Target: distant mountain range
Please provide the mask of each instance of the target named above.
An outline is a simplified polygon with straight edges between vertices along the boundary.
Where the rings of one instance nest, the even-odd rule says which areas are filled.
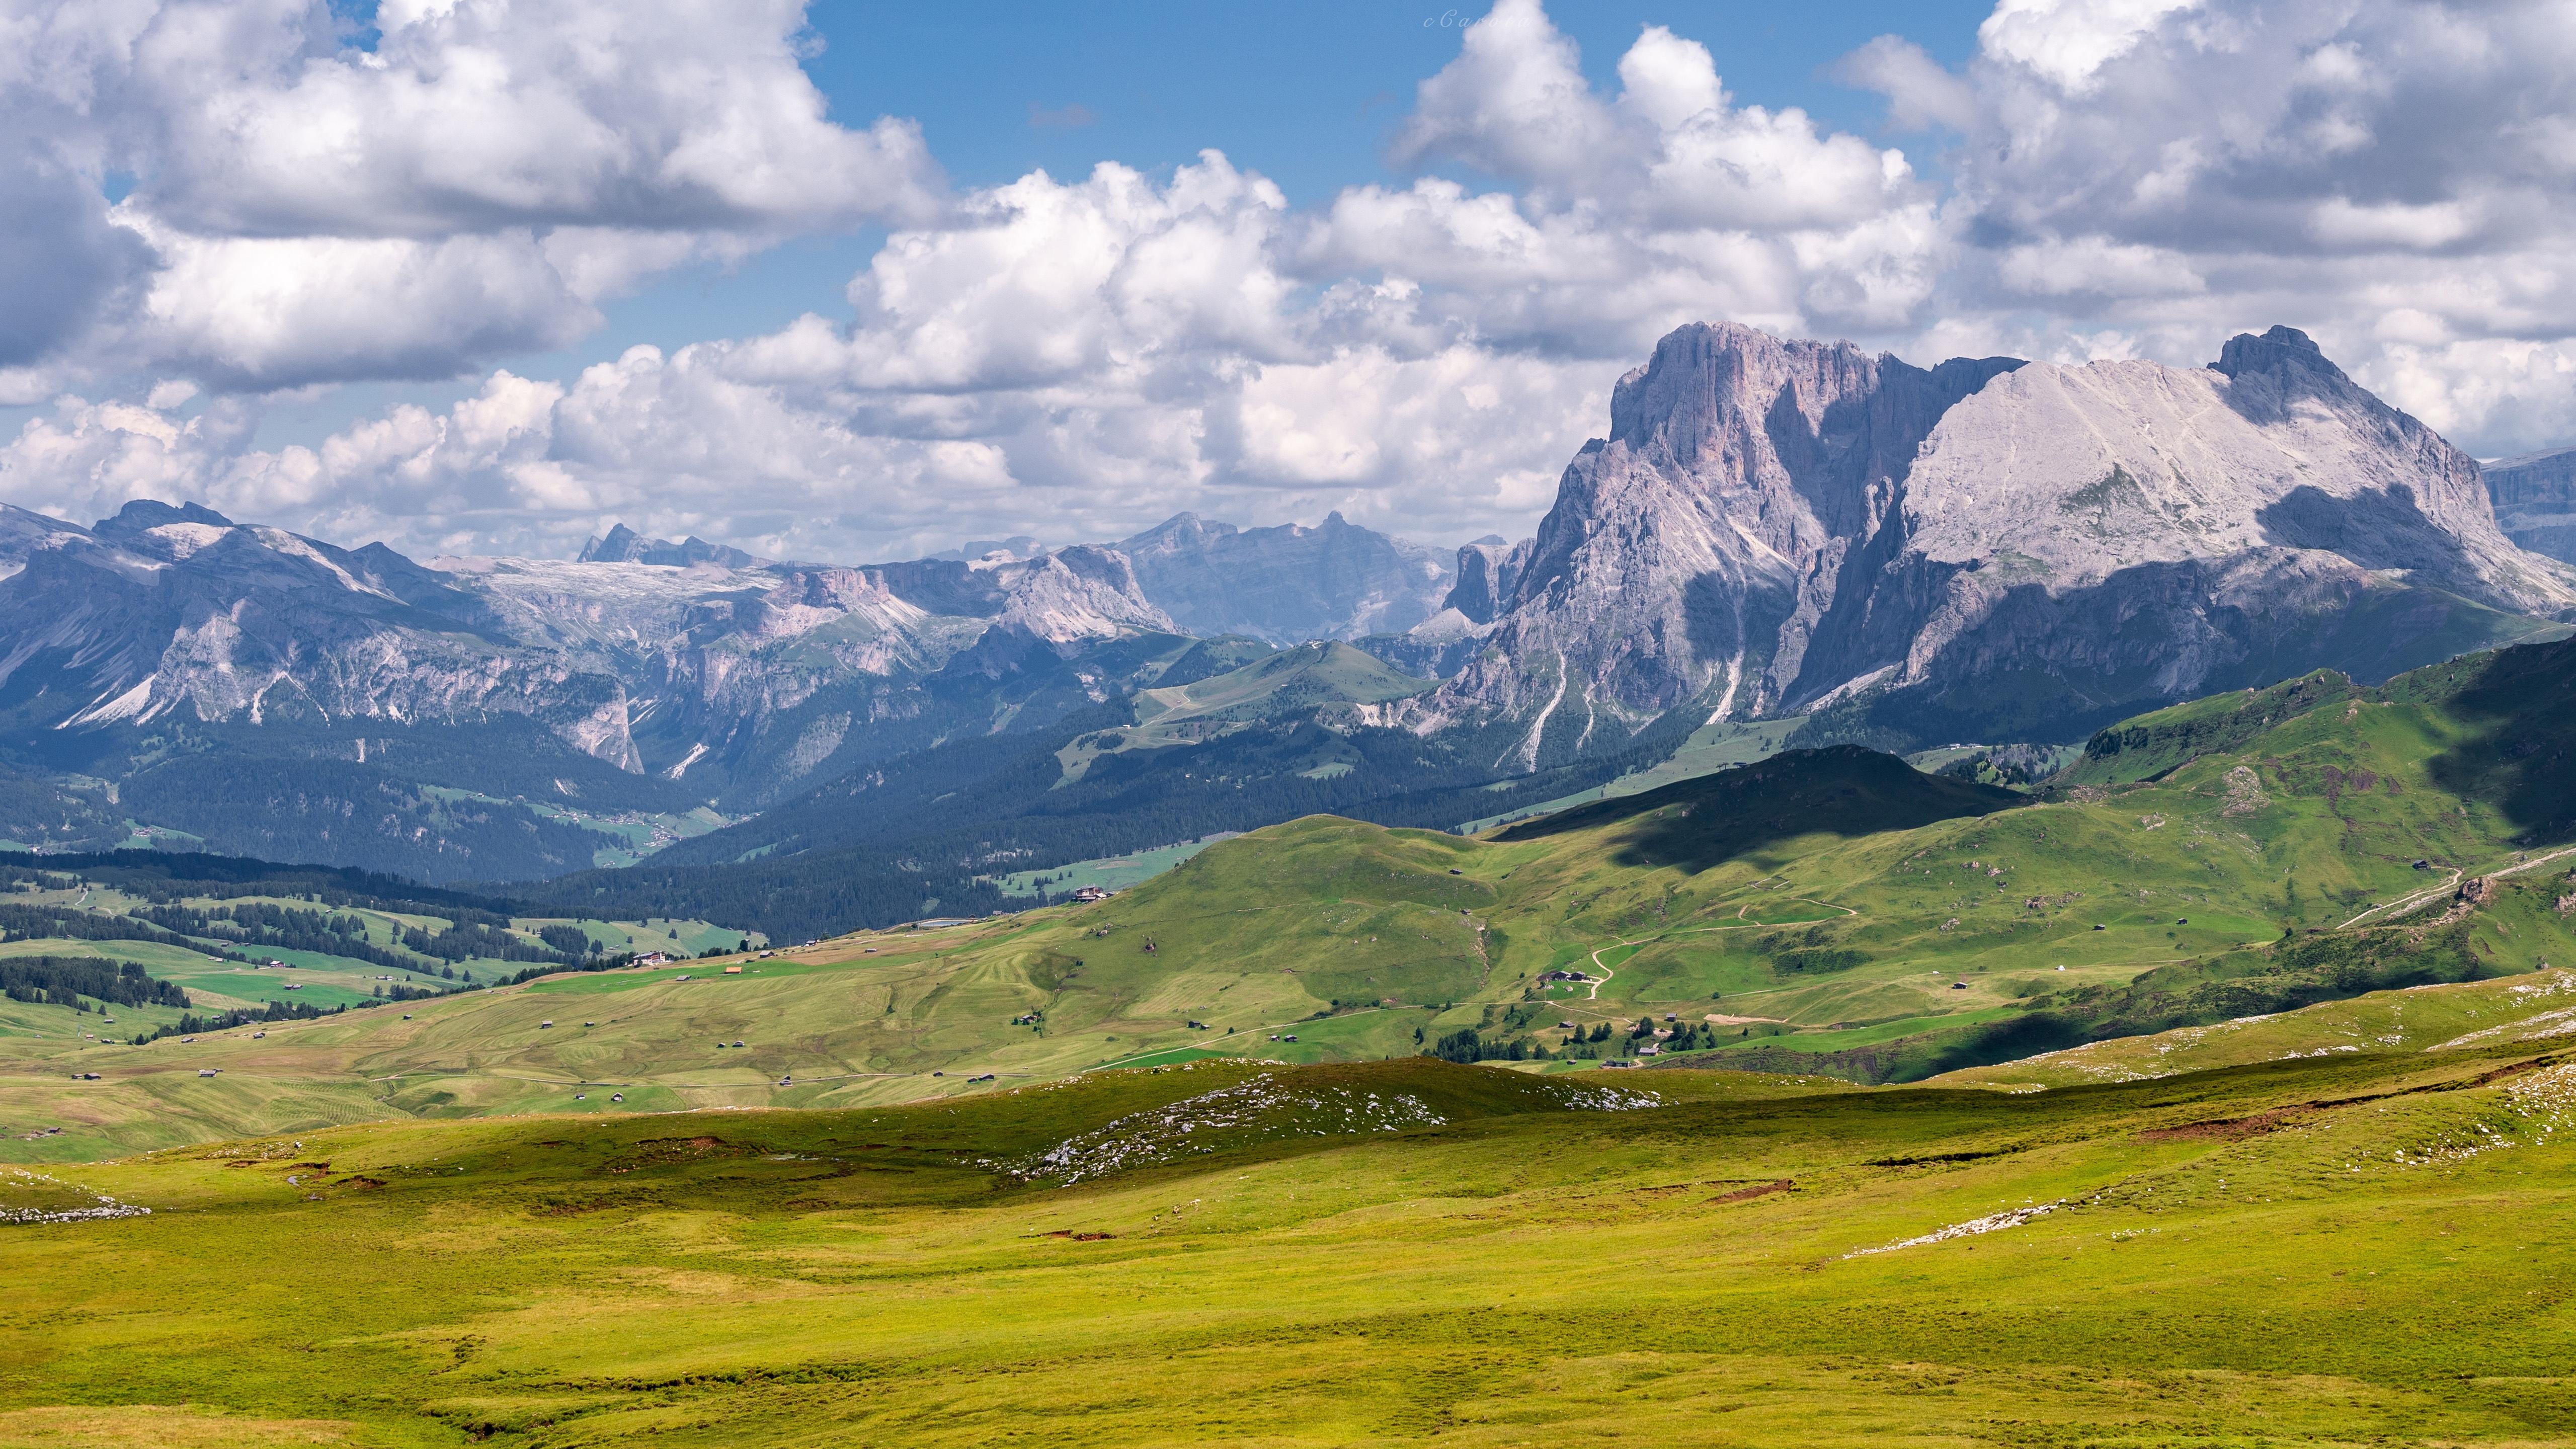
[[[137,501],[90,529],[0,507],[0,753],[19,785],[0,795],[0,833],[25,844],[108,845],[140,826],[246,853],[395,870],[434,880],[537,878],[592,866],[622,836],[686,833],[677,818],[713,806],[716,819],[761,811],[821,782],[958,739],[1025,735],[1148,688],[1224,672],[1286,640],[1419,622],[1448,590],[1448,569],[1425,550],[1345,523],[1240,531],[1183,515],[1125,546],[998,544],[977,557],[852,566],[774,562],[695,539],[674,543],[615,527],[572,562],[458,557],[418,564],[378,544],[352,551],[271,528],[239,525],[205,508]],[[1238,641],[1209,652],[1198,634]]]
[[[1847,345],[1781,340],[1739,325],[1681,328],[1614,391],[1610,433],[1579,452],[1528,552],[1492,555],[1492,578],[1412,641],[1459,657],[1461,670],[1407,720],[1417,730],[1480,732],[1504,772],[1620,749],[1659,722],[1827,712],[1832,728],[1898,746],[1940,739],[2072,739],[2117,717],[2222,689],[2258,685],[2323,665],[2371,681],[2472,648],[2528,636],[2576,610],[2576,569],[2518,548],[2500,529],[2473,459],[2356,385],[2294,329],[2234,337],[2207,369],[2124,361],[2062,366],[1998,358],[1952,360],[1928,371]]]
[[[711,919],[749,890],[805,900],[797,920],[830,924],[1001,904],[997,877],[1319,810],[1429,826],[1496,816],[1664,759],[1712,723],[1805,716],[1801,744],[2061,741],[2156,705],[2332,666],[2367,682],[2467,649],[2564,630],[2576,607],[2576,517],[2576,449],[2480,470],[2435,433],[2363,391],[2294,330],[2233,338],[2210,368],[1960,359],[1934,368],[1721,323],[1680,328],[1613,391],[1609,433],[1579,450],[1534,538],[1485,537],[1449,555],[1346,522],[1245,529],[1184,514],[1119,542],[1051,547],[1022,536],[923,560],[857,565],[767,560],[728,546],[609,530],[573,560],[409,559],[379,544],[353,549],[147,500],[89,528],[0,507],[0,839],[55,848],[156,840],[448,880],[550,880],[600,896],[683,891]]]

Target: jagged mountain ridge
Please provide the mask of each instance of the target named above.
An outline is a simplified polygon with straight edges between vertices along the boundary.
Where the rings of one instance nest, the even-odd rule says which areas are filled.
[[[9,510],[12,537],[27,544],[0,588],[0,695],[19,728],[74,729],[124,722],[139,728],[183,710],[198,721],[321,722],[358,718],[463,721],[509,713],[540,720],[586,755],[632,767],[620,684],[562,661],[515,650],[498,614],[482,599],[379,544],[351,551],[274,529],[237,525],[208,509],[137,500],[91,530]]]
[[[88,778],[99,812],[123,804],[151,823],[269,857],[345,861],[437,879],[505,878],[586,868],[611,839],[563,820],[562,813],[682,812],[715,799],[738,812],[803,787],[816,772],[966,734],[1037,725],[1124,693],[1190,648],[1113,551],[1074,547],[1023,560],[913,563],[855,569],[464,560],[426,568],[378,544],[351,551],[276,529],[239,525],[205,508],[138,501],[91,529],[8,509],[0,526],[0,769]]]
[[[1721,324],[1679,330],[1614,391],[1611,436],[1585,446],[1535,537],[1468,544],[1454,567],[1334,516],[1317,527],[1240,530],[1183,515],[1120,544],[1042,548],[1022,538],[963,557],[849,566],[790,563],[612,529],[579,561],[409,560],[378,544],[350,551],[188,507],[140,503],[88,530],[11,509],[0,522],[0,765],[94,775],[162,808],[195,799],[171,782],[228,773],[228,794],[177,824],[220,831],[262,811],[312,828],[234,846],[458,879],[578,867],[583,832],[511,801],[662,811],[714,800],[736,814],[812,796],[818,783],[893,772],[953,789],[987,757],[956,744],[1010,734],[1014,749],[1116,724],[1115,702],[1240,667],[1268,644],[1189,636],[1239,624],[1283,636],[1418,624],[1354,641],[1406,674],[1455,676],[1429,694],[1205,744],[1243,757],[1198,779],[1184,749],[1150,765],[1155,800],[1377,760],[1383,790],[1435,766],[1442,787],[1654,754],[1710,719],[1824,710],[1841,737],[2049,738],[2185,696],[2334,665],[2366,680],[2522,632],[2576,605],[2568,569],[2517,550],[2498,530],[2476,468],[2428,429],[2363,392],[2295,332],[2236,338],[2211,369],[1960,359],[1935,368]],[[440,858],[350,854],[353,830],[376,852],[431,839]],[[1393,723],[1421,737],[1419,757],[1363,738]]]
[[[2014,362],[1958,360],[1928,371],[1842,343],[1785,342],[1731,323],[1680,328],[1661,342],[1652,361],[1622,378],[1613,393],[1611,435],[1587,443],[1567,470],[1482,650],[1423,709],[1424,728],[1509,721],[1519,738],[1497,764],[1534,769],[1544,753],[1567,757],[1629,736],[1674,708],[1705,703],[1709,715],[1754,715],[1777,703],[1795,677],[1808,635],[1835,593],[1843,560],[1879,532],[1919,444],[1950,405]]]
[[[238,525],[206,508],[139,501],[91,529],[5,508],[0,525],[0,770],[90,778],[95,816],[113,817],[118,790],[151,803],[150,821],[265,854],[352,861],[444,879],[551,873],[590,865],[587,833],[512,801],[591,811],[758,810],[835,776],[964,737],[1035,731],[1145,688],[1267,652],[1252,639],[1196,641],[1145,594],[1129,556],[1112,546],[993,548],[973,557],[852,566],[776,563],[691,540],[678,545],[614,528],[576,560],[442,559],[424,567],[379,544],[350,550],[279,530]],[[1409,580],[1421,554],[1332,518],[1323,528],[1208,532],[1248,540],[1226,564],[1240,579],[1357,557],[1294,597],[1354,628],[1382,609],[1387,562]],[[221,800],[190,793],[218,761]],[[285,822],[237,839],[253,816]]]
[[[1577,453],[1507,602],[1460,673],[1417,708],[1413,728],[1491,732],[1499,766],[1526,768],[1620,745],[1673,712],[1749,718],[1865,701],[1877,720],[2069,737],[2126,712],[2327,664],[2371,678],[2529,631],[2528,618],[2576,609],[2576,575],[2506,540],[2466,455],[2356,385],[2292,329],[2234,339],[2210,369],[2114,361],[2072,366],[1961,358],[1927,370],[1841,344],[1784,340],[1735,324],[1695,324],[1672,333],[1613,392],[1611,433]]]
[[[646,767],[631,732],[630,683],[641,688],[640,710],[668,702],[677,687],[719,710],[747,674],[790,675],[788,692],[761,701],[772,708],[841,675],[927,674],[980,649],[972,667],[989,677],[1036,651],[1068,656],[1092,642],[1135,633],[1173,634],[1170,619],[1143,598],[1123,557],[1081,546],[1018,562],[901,564],[864,568],[461,561],[426,568],[379,544],[351,551],[280,530],[236,524],[206,509],[137,501],[91,530],[11,514],[12,535],[25,540],[14,575],[0,582],[0,690],[37,668],[46,675],[22,706],[29,723],[72,728],[128,719],[139,725],[182,711],[199,722],[372,719],[460,724],[505,712],[545,720],[578,751],[635,772]],[[791,642],[808,646],[764,671],[757,658]]]
[[[1142,597],[1123,558],[1103,550],[1077,546],[1018,560],[926,561],[872,566],[768,565],[748,569],[485,559],[441,560],[449,574],[488,600],[514,639],[530,648],[560,653],[626,683],[642,766],[673,780],[692,776],[748,806],[766,803],[822,770],[900,751],[955,732],[1002,727],[1030,706],[1035,680],[1071,692],[1058,709],[1099,702],[1124,681],[1068,667],[1103,643],[1176,634],[1169,618]]]
[[[736,548],[711,544],[693,535],[676,543],[667,539],[647,538],[621,523],[613,526],[605,535],[588,540],[577,556],[576,562],[627,562],[684,567],[708,562],[727,568],[750,568],[769,562]]]

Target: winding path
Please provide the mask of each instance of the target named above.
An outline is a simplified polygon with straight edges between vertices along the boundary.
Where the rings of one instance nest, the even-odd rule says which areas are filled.
[[[2403,913],[2421,906],[2457,888],[2464,875],[2463,868],[2452,867],[2446,880],[2437,885],[2413,891],[2394,900],[2366,909],[2337,926],[2337,930],[2348,929],[2373,916],[2391,912]],[[2496,879],[2527,872],[2555,860],[2576,854],[2576,845],[2553,851],[2510,866],[2485,873],[2485,878]]]
[[[1600,955],[1609,950],[1652,943],[1675,936],[1753,929],[1780,929],[1787,925],[1814,924],[1810,922],[1771,924],[1746,919],[1745,914],[1754,903],[1749,902],[1738,907],[1739,924],[1682,928],[1650,934],[1639,938],[1615,940],[1593,950],[1590,959],[1599,975],[1591,981],[1586,1000],[1597,1000],[1598,988],[1614,976],[1616,972],[1602,963]],[[1852,908],[1801,897],[1788,899],[1842,912],[1845,918],[1857,917],[1860,913]]]

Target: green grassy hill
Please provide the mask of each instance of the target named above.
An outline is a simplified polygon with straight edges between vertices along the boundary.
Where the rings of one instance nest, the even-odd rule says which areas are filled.
[[[2553,712],[2575,645],[2485,655],[2362,691],[2322,677],[2143,717],[2097,738],[2081,763],[2038,797],[1935,776],[1853,747],[1800,751],[1472,838],[1315,817],[1221,842],[1110,901],[946,928],[851,936],[721,973],[704,964],[570,977],[375,1012],[130,1049],[57,1036],[0,1038],[8,1123],[61,1131],[0,1150],[59,1160],[294,1124],[391,1116],[877,1103],[990,1091],[1115,1064],[1240,1057],[1323,1063],[1408,1055],[1517,1056],[1524,1069],[1554,1073],[1638,1060],[1898,1082],[2407,987],[2523,976],[2545,963],[2576,965],[2570,868],[2549,793],[2564,714]]]
[[[1229,1062],[1114,1073],[949,1102],[849,1110],[378,1123],[260,1135],[116,1163],[0,1173],[0,1261],[13,1309],[0,1327],[0,1443],[35,1445],[739,1445],[1736,1443],[1814,1445],[2387,1443],[2528,1446],[2576,1440],[2567,1285],[2576,1272],[2576,1064],[2530,1045],[2289,1060],[2189,1076],[2041,1091],[1881,1089],[1704,1071],[1548,1078],[1420,1060],[1279,1068]]]
[[[2576,1038],[2576,971],[2555,969],[2541,973],[2385,990],[2282,1012],[2247,1016],[2139,1036],[2114,1038],[1995,1065],[1962,1069],[1931,1079],[1940,1084],[1999,1086],[2015,1091],[2147,1079],[2265,1062],[2369,1053],[2454,1051],[2526,1044],[2545,1045]]]

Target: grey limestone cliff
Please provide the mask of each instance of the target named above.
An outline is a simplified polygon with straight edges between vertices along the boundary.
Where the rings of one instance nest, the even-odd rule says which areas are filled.
[[[2576,564],[2576,448],[2564,448],[2501,461],[2483,469],[2483,476],[2502,531],[2522,548]]]
[[[1667,335],[1648,364],[1621,378],[1613,394],[1610,436],[1587,444],[1568,468],[1484,650],[1423,708],[1423,728],[1510,720],[1513,738],[1500,762],[1525,767],[1620,741],[1674,709],[1749,716],[1776,706],[1797,676],[1809,635],[1844,588],[1844,574],[1876,562],[1886,524],[1918,447],[1949,406],[2016,364],[2005,359],[1951,361],[1928,371],[1842,343],[1784,341],[1736,324],[1696,324]]]
[[[2517,548],[2498,528],[2474,463],[2420,423],[2368,394],[2290,328],[2233,339],[2208,369],[2123,361],[2064,366],[1979,358],[1922,369],[1847,345],[1785,340],[1722,323],[1680,328],[1613,393],[1611,433],[1578,453],[1485,649],[1415,714],[1417,729],[1489,729],[1522,768],[1620,744],[1659,718],[1777,715],[1866,698],[1899,699],[1914,727],[2060,732],[2188,696],[2330,664],[2373,676],[2527,631],[2529,619],[2576,608],[2569,570]]]

